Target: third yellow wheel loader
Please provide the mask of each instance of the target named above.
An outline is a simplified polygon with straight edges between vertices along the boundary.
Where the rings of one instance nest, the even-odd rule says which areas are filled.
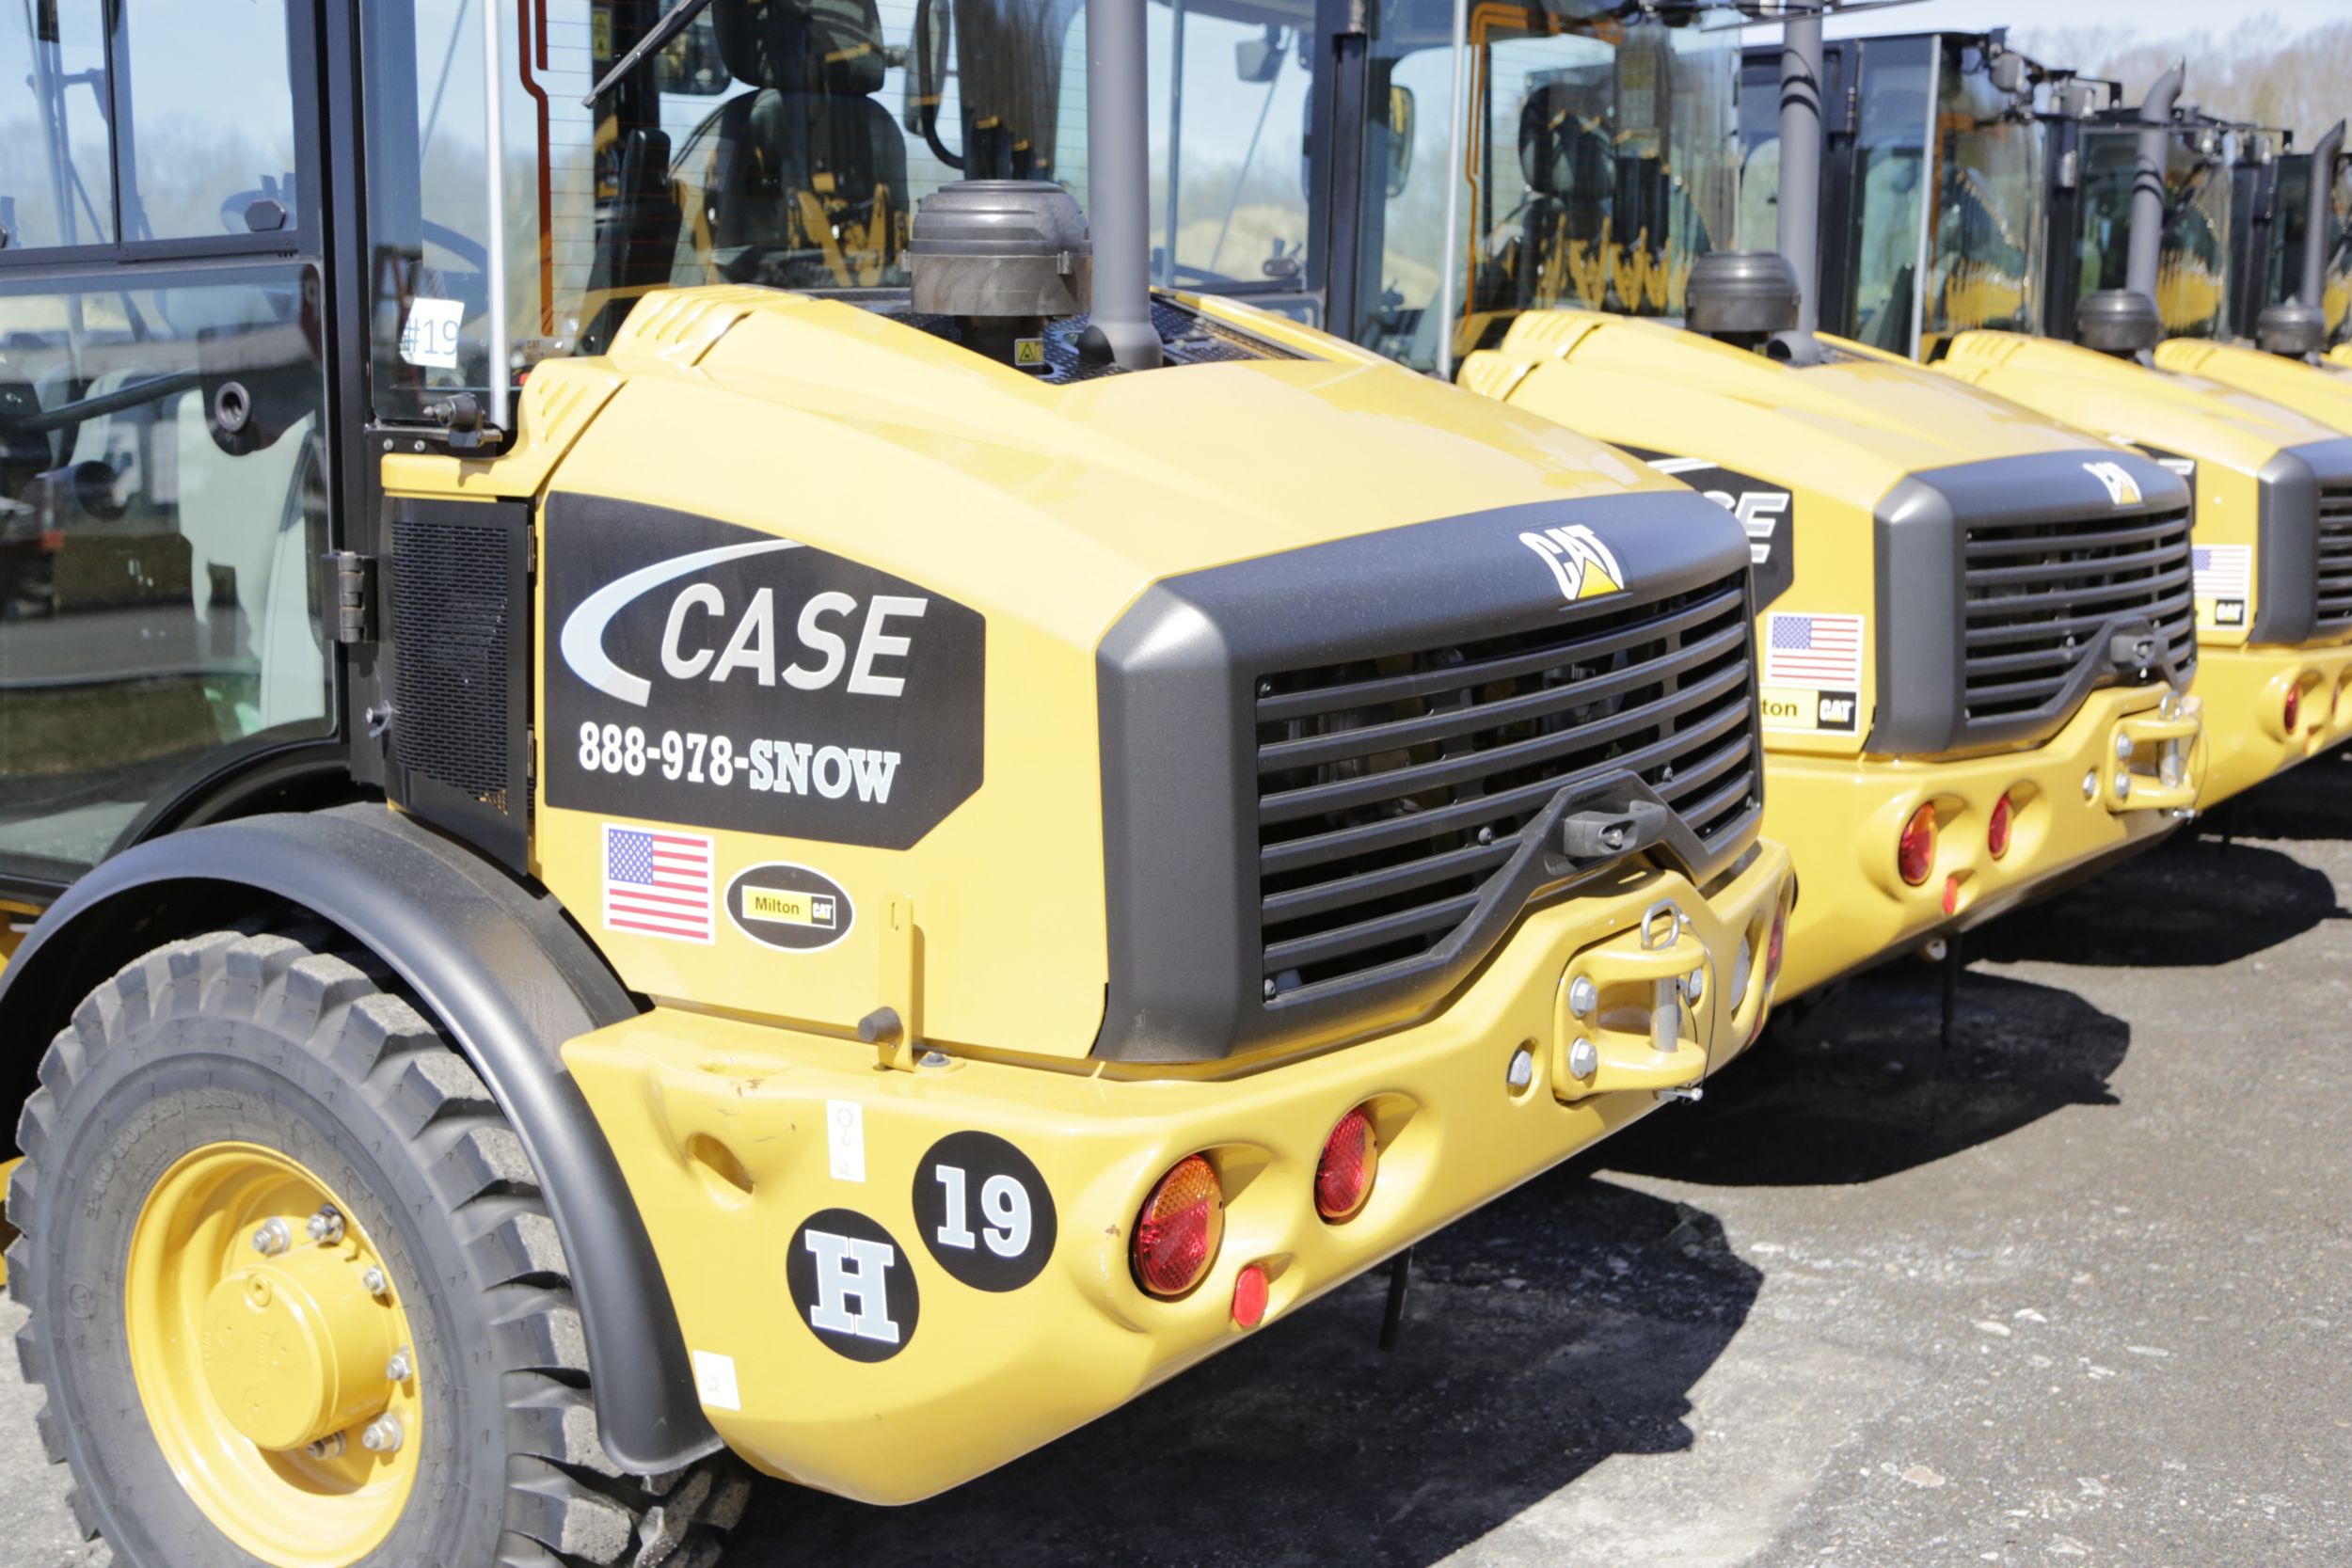
[[[2153,354],[2164,331],[2158,302],[2167,196],[2201,201],[2212,244],[2225,243],[2227,180],[2201,176],[2202,152],[2182,150],[2173,110],[2183,75],[2169,71],[2136,111],[2100,110],[2088,85],[2009,51],[2001,35],[1920,34],[1839,41],[1831,47],[1832,75],[1854,119],[1833,143],[1822,237],[1836,326],[2056,419],[2131,445],[2183,475],[2194,494],[2198,673],[2210,760],[2200,809],[2222,801],[2352,734],[2352,440],[2310,417],[2212,378],[2162,367]],[[2074,225],[2054,217],[2052,197],[2095,179],[2131,194],[2104,207],[2107,226],[2126,233],[2119,287],[2069,291],[2082,259]],[[2168,290],[2178,315],[2195,291]],[[2074,297],[2064,335],[2051,315]]]
[[[1372,116],[1387,153],[1332,197],[1336,225],[1354,220],[1362,291],[1342,331],[1443,375],[1503,403],[1616,444],[1736,513],[1754,552],[1772,832],[1791,847],[1803,892],[1792,930],[1788,983],[1804,990],[1963,928],[2064,878],[2153,843],[2191,811],[2202,762],[2196,714],[2186,485],[2154,461],[1900,360],[1808,331],[1809,262],[1727,249],[1736,201],[1736,13],[1719,8],[1659,15],[1482,2],[1461,16],[1465,100],[1450,116],[1453,12],[1442,3],[1386,7],[1367,48],[1387,99],[1408,87],[1416,113]],[[1794,55],[1790,115],[1817,125],[1805,55]],[[1810,256],[1809,209],[1787,243]]]

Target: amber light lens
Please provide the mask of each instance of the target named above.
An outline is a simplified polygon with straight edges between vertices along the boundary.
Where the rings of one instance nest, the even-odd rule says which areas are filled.
[[[1996,860],[2004,857],[2010,847],[2013,816],[2011,804],[2008,797],[2004,796],[1996,804],[1991,816],[1987,834],[1988,852]]]
[[[1314,1185],[1316,1211],[1325,1221],[1336,1223],[1349,1219],[1361,1211],[1371,1195],[1377,1170],[1378,1152],[1375,1129],[1363,1107],[1359,1106],[1341,1119],[1328,1136],[1318,1164]]]
[[[1171,1167],[1152,1191],[1138,1218],[1132,1250],[1136,1275],[1145,1290],[1161,1298],[1181,1296],[1197,1285],[1214,1261],[1221,1243],[1224,1225],[1221,1186],[1212,1164],[1200,1155],[1192,1155]]]
[[[1899,843],[1899,870],[1904,881],[1911,886],[1923,885],[1929,878],[1934,856],[1936,823],[1933,806],[1922,803],[1904,825]]]

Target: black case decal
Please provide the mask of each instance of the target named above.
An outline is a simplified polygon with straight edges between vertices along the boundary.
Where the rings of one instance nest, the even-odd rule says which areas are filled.
[[[891,848],[910,847],[980,786],[983,768],[985,623],[979,612],[918,585],[818,548],[713,519],[610,499],[557,495],[547,510],[546,798],[549,805],[679,824]]]
[[[1793,585],[1795,505],[1791,491],[1695,457],[1681,457],[1629,446],[1621,449],[1697,490],[1733,514],[1749,538],[1756,610],[1761,610]]]

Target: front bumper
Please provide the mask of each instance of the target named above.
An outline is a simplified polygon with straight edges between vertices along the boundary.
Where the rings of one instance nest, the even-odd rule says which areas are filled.
[[[2259,647],[2231,648],[2201,646],[2193,691],[2203,700],[2211,759],[2200,808],[2208,809],[2352,736],[2352,645],[2294,648]],[[2296,722],[2291,731],[2285,721],[2286,697],[2291,688],[2298,692]]]
[[[1271,1276],[1267,1318],[1283,1314],[1623,1126],[1737,1054],[1759,1032],[1771,998],[1762,972],[1771,924],[1791,894],[1787,852],[1768,842],[1708,898],[1677,874],[1643,869],[1529,914],[1444,1011],[1420,1026],[1241,1076],[1109,1077],[961,1057],[907,1072],[879,1069],[870,1049],[734,1020],[661,1008],[569,1042],[564,1053],[625,1171],[659,1253],[712,1424],[737,1451],[769,1472],[875,1503],[913,1502],[995,1466],[1096,1417],[1241,1338],[1231,1309],[1237,1274],[1254,1261]],[[942,1262],[936,1177],[941,1139],[977,1133],[1009,1142],[1043,1191],[1024,1199],[1023,1235],[1052,1234],[1033,1278],[977,1287]],[[1130,1273],[1131,1227],[1160,1173],[1196,1151],[1211,1158],[1226,1194],[1226,1238],[1204,1281],[1175,1302],[1147,1296]],[[791,1270],[794,1244],[820,1224],[867,1239],[867,1281],[900,1271],[873,1343],[820,1338],[804,1305],[811,1266]],[[1337,1226],[1319,1219],[1311,1198],[1317,1158],[1335,1122],[1366,1104],[1381,1137],[1377,1180],[1363,1212]],[[1597,1069],[1580,1081],[1569,1068],[1575,1038],[1596,1040]],[[1597,1005],[1581,1019],[1569,1016],[1571,982],[1593,979]],[[827,1322],[884,1309],[837,1291]],[[1512,1062],[1526,1049],[1533,1081],[1514,1086]]]
[[[2195,805],[2205,762],[2198,715],[2159,686],[2094,691],[2062,731],[2039,748],[1965,759],[1768,757],[1765,832],[1788,846],[1804,893],[1791,923],[1780,993],[1795,996],[1890,954],[1990,917],[2068,870],[2162,835]],[[1934,805],[1937,826],[1934,860],[1921,885],[1907,885],[1898,869],[1898,846],[1905,824],[1922,803]],[[2012,823],[2008,849],[1996,860],[1987,844],[1991,814],[2004,796],[2010,801]],[[2188,751],[2167,782],[2164,753],[2181,746]]]

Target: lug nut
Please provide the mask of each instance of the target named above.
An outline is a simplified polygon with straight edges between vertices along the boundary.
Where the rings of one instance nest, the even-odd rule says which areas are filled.
[[[1524,1046],[1516,1051],[1510,1059],[1506,1071],[1506,1082],[1513,1090],[1523,1090],[1532,1084],[1534,1073],[1534,1054]]]
[[[1597,1006],[1597,988],[1589,977],[1579,975],[1571,982],[1568,992],[1568,1004],[1572,1015],[1581,1018],[1588,1018]]]
[[[1598,1063],[1597,1048],[1589,1038],[1578,1037],[1572,1041],[1567,1053],[1567,1066],[1571,1075],[1581,1080],[1589,1079],[1597,1072]]]
[[[405,1383],[413,1373],[408,1347],[404,1346],[389,1358],[385,1369],[385,1376],[387,1381],[396,1384]]]
[[[387,1414],[367,1424],[361,1434],[361,1446],[370,1452],[387,1454],[397,1452],[405,1437],[402,1424],[396,1416]]]
[[[306,1226],[307,1233],[313,1242],[326,1245],[335,1245],[342,1240],[345,1230],[344,1218],[335,1207],[328,1205],[321,1208],[310,1217]]]
[[[274,1217],[264,1222],[252,1236],[252,1244],[255,1250],[264,1256],[274,1257],[285,1253],[291,1246],[292,1234],[291,1228],[283,1218]]]
[[[371,1265],[363,1274],[361,1279],[362,1288],[371,1295],[379,1299],[389,1295],[389,1282],[382,1268]]]
[[[329,1460],[342,1457],[346,1449],[346,1440],[342,1433],[336,1433],[307,1446],[307,1452],[312,1460]]]

